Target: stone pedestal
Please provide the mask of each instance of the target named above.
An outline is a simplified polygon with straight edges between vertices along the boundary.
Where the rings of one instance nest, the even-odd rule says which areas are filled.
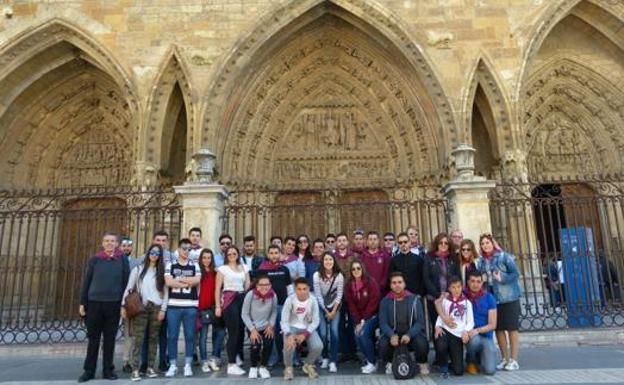
[[[449,231],[456,229],[460,229],[463,233],[465,238],[472,239],[477,245],[479,234],[486,232],[491,232],[491,223],[488,194],[491,189],[495,187],[495,182],[487,180],[484,177],[472,176],[467,178],[459,178],[447,184],[444,188],[444,193],[449,203]]]
[[[209,184],[191,184],[173,187],[178,195],[179,194],[183,208],[183,235],[187,234],[189,229],[193,227],[198,227],[202,229],[203,245],[214,250],[218,250],[218,238],[222,231],[224,208],[224,202],[229,194],[225,186],[218,184],[213,183]]]

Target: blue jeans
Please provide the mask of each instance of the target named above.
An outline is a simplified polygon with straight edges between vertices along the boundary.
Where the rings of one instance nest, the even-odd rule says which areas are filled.
[[[367,361],[372,364],[376,364],[375,347],[375,331],[378,326],[378,320],[376,316],[365,321],[360,335],[356,334],[356,338],[358,346],[360,350],[364,355]]]
[[[194,351],[194,333],[197,314],[197,308],[168,308],[167,313],[168,352],[170,365],[176,365],[178,350],[178,340],[180,329],[180,324],[182,324],[184,329],[185,351],[185,363],[191,364]]]
[[[466,363],[471,364],[480,365],[484,373],[490,375],[495,374],[498,354],[498,352],[493,340],[482,335],[477,335],[472,338],[466,346]]]
[[[225,329],[220,327],[216,327],[213,325],[202,325],[202,328],[200,330],[199,341],[200,359],[203,361],[207,361],[208,357],[207,347],[208,331],[209,328],[212,327],[212,357],[219,359],[221,355],[221,351],[225,337]]]
[[[277,313],[274,336],[275,335],[273,348],[269,360],[269,366],[275,366],[281,359],[281,353],[283,350],[283,336],[281,333],[281,328],[280,324],[283,305],[278,304],[276,309]]]
[[[341,317],[340,311],[336,315],[331,321],[326,318],[325,310],[321,307],[319,310],[321,314],[319,326],[317,330],[323,344],[322,358],[328,358],[330,362],[337,362],[339,346],[339,328]],[[329,344],[329,357],[328,356],[328,342]]]

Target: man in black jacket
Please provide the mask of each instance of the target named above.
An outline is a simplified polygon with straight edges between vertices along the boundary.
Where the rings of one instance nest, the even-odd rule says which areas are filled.
[[[79,313],[81,317],[85,317],[88,342],[87,353],[84,363],[84,371],[77,382],[85,382],[95,378],[100,342],[103,336],[103,378],[111,380],[117,379],[114,369],[113,361],[115,341],[121,314],[121,300],[128,281],[129,273],[129,261],[118,248],[119,244],[118,235],[108,232],[103,235],[102,242],[102,250],[89,259],[81,288]]]
[[[402,273],[405,280],[406,289],[413,294],[417,294],[424,298],[425,292],[425,288],[423,280],[423,272],[424,256],[415,254],[411,252],[410,241],[408,234],[405,232],[401,232],[397,238],[399,250],[391,260],[390,264],[389,273],[398,272]]]

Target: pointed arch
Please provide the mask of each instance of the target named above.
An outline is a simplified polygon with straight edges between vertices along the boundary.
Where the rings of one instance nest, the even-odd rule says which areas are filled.
[[[208,90],[201,113],[201,145],[216,152],[220,163],[223,144],[219,141],[227,136],[224,130],[228,129],[241,97],[239,93],[241,87],[249,83],[255,74],[250,69],[254,63],[261,61],[280,44],[288,40],[292,35],[325,15],[332,15],[342,19],[362,31],[366,31],[371,39],[377,42],[381,40],[399,55],[420,82],[429,99],[432,111],[428,111],[435,121],[436,126],[434,136],[436,151],[436,163],[441,164],[445,162],[449,148],[458,142],[455,119],[446,95],[440,84],[427,56],[420,46],[412,40],[399,19],[376,3],[365,1],[355,3],[339,0],[305,0],[284,5],[270,11],[257,22],[255,27],[238,41],[220,64],[214,82]]]
[[[185,149],[192,149],[194,141],[193,133],[195,124],[195,104],[196,97],[190,76],[190,72],[177,47],[173,44],[166,54],[158,70],[152,92],[148,100],[148,117],[146,121],[146,131],[142,137],[145,139],[144,144],[140,151],[140,156],[162,173],[166,171],[171,143],[178,119],[178,114],[183,112],[187,136],[185,142]],[[187,151],[184,161],[186,163],[192,151]]]

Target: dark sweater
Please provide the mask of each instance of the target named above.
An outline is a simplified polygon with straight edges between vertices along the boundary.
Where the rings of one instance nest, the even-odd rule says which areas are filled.
[[[420,297],[409,293],[401,302],[403,309],[398,309],[398,313],[404,313],[404,320],[397,320],[395,325],[395,318],[400,314],[395,314],[396,307],[394,299],[387,296],[382,299],[379,310],[379,325],[382,335],[389,338],[396,334],[401,334],[398,329],[402,323],[409,328],[406,334],[413,338],[420,334],[425,336],[425,320],[423,308],[420,302]],[[402,310],[407,310],[406,315]]]
[[[82,285],[80,297],[80,305],[87,305],[89,301],[102,302],[121,302],[128,280],[130,271],[128,259],[123,257],[112,259],[104,259],[97,256],[92,256],[88,261]]]
[[[389,273],[397,272],[401,272],[405,280],[406,288],[410,292],[421,296],[425,296],[425,287],[423,279],[423,274],[424,256],[415,254],[411,252],[404,254],[399,251],[391,260],[390,263]]]

